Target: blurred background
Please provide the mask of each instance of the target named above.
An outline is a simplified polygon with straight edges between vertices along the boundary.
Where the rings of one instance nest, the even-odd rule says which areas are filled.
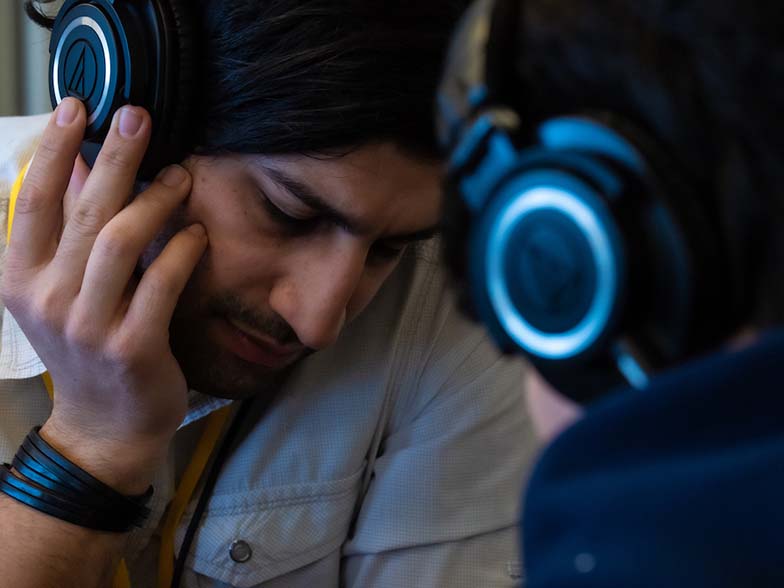
[[[0,0],[0,116],[38,114],[50,111],[50,106],[47,73],[49,32],[36,26],[25,17],[22,0]]]

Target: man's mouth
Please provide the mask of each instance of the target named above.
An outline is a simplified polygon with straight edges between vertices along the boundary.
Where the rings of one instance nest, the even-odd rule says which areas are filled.
[[[246,327],[228,319],[222,319],[218,327],[218,333],[221,343],[232,353],[245,361],[272,369],[280,369],[292,363],[303,351],[301,344],[292,344],[282,345],[272,338],[252,331]]]

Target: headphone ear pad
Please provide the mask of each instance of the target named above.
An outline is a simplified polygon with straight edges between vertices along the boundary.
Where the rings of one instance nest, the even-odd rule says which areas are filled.
[[[61,8],[53,28],[50,46],[50,89],[52,105],[56,107],[65,96],[75,96],[86,104],[88,111],[88,125],[81,152],[89,166],[95,162],[116,110],[127,103],[146,108],[152,116],[153,131],[147,151],[138,174],[139,179],[151,179],[164,165],[183,160],[191,145],[190,132],[195,81],[194,30],[191,8],[187,0],[140,0],[136,2],[114,2],[110,0],[67,0]]]
[[[158,66],[159,84],[153,114],[157,129],[153,137],[140,173],[141,177],[148,178],[153,176],[162,168],[171,163],[182,161],[191,146],[191,131],[196,78],[194,53],[196,49],[193,9],[187,0],[154,0],[154,7],[162,24],[157,30],[163,50]]]
[[[517,166],[495,186],[470,235],[470,267],[474,301],[478,312],[504,350],[519,348],[534,358],[565,363],[582,363],[606,350],[607,342],[615,336],[625,310],[627,269],[625,241],[604,196],[608,189],[604,184],[612,180],[611,170],[576,154],[553,159],[545,150],[532,149],[522,156]]]

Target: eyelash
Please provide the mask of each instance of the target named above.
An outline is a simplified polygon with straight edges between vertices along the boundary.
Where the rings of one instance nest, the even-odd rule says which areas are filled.
[[[262,194],[262,201],[272,220],[285,229],[293,233],[302,234],[306,233],[313,229],[318,222],[319,218],[314,218],[302,219],[288,215],[273,203],[266,195]],[[371,252],[372,256],[379,260],[387,261],[396,259],[404,252],[407,246],[405,245],[397,247],[383,244],[384,243],[377,243],[372,246]]]
[[[304,233],[314,227],[318,219],[314,218],[302,219],[288,215],[275,205],[271,201],[266,195],[262,194],[262,201],[266,210],[274,222],[286,229],[293,232]]]
[[[375,243],[371,251],[372,255],[377,259],[386,261],[397,259],[405,250],[407,246],[398,247],[394,247],[377,243]]]

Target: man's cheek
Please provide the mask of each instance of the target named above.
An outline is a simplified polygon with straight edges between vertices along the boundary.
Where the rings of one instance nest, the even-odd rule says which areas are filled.
[[[582,416],[582,407],[560,394],[543,379],[533,367],[529,367],[526,371],[524,378],[524,383],[529,411],[532,418],[537,436],[544,442],[549,442],[565,429],[572,424]]]

